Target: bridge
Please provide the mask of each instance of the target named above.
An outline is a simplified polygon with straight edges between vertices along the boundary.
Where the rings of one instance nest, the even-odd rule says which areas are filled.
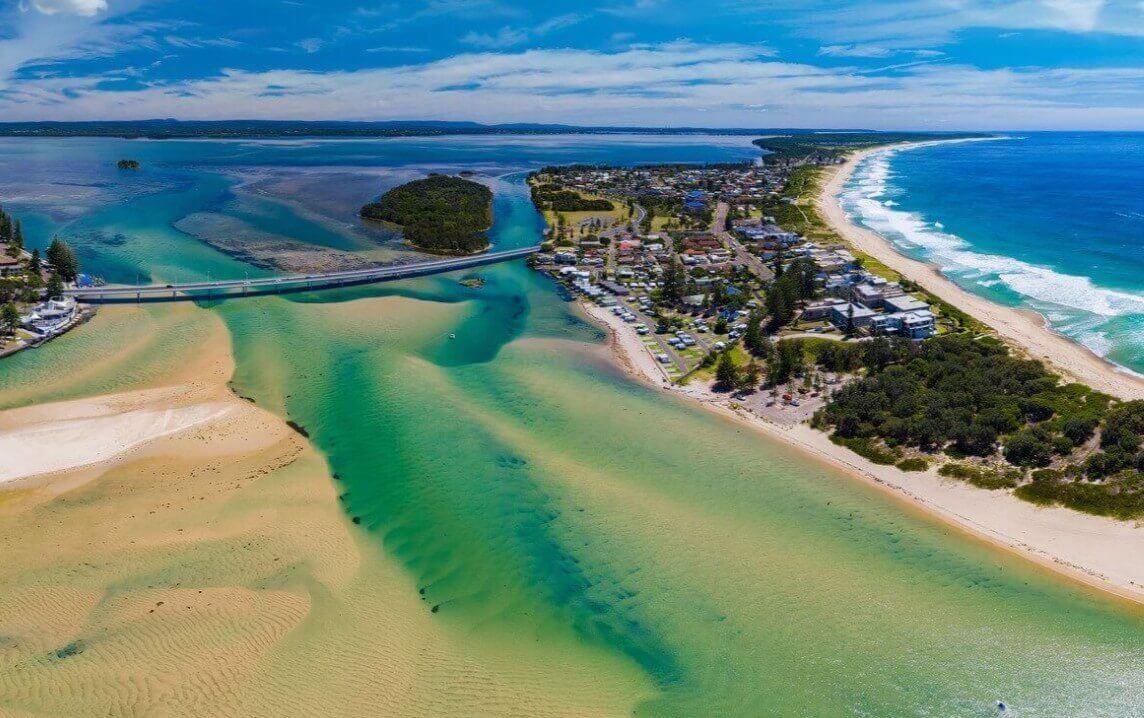
[[[130,303],[182,301],[219,299],[299,292],[394,281],[460,270],[520,259],[539,252],[539,245],[525,248],[411,264],[377,267],[328,273],[156,285],[113,285],[67,289],[64,294],[84,303]]]

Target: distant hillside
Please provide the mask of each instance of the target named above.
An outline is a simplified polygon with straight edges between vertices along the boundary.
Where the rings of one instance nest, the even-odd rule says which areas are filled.
[[[417,248],[440,254],[472,254],[486,250],[490,244],[484,232],[492,225],[492,191],[483,185],[461,178],[442,175],[432,175],[428,178],[410,182],[388,191],[376,202],[365,205],[359,214],[365,219],[387,222],[403,226],[405,240]]]
[[[471,122],[423,121],[350,122],[336,121],[280,121],[246,120],[190,121],[157,119],[133,121],[42,122],[0,122],[0,136],[43,137],[66,137],[70,136],[166,139],[193,138],[384,137],[465,135],[564,134],[592,134],[625,133],[649,135],[700,134],[755,136],[772,133],[807,134],[808,130],[744,128],[736,128],[584,126],[530,123],[487,125]]]

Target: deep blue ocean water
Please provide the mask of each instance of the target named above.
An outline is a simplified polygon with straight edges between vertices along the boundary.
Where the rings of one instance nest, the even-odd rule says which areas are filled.
[[[1034,133],[990,141],[941,144],[875,154],[861,164],[843,194],[843,206],[856,221],[880,233],[907,255],[933,263],[962,287],[1001,303],[1036,310],[1060,333],[1127,368],[1144,373],[1144,133]]]

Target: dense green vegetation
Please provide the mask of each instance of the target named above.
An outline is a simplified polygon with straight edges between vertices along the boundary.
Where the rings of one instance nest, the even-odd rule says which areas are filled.
[[[791,322],[797,314],[800,304],[815,297],[818,292],[815,278],[818,271],[812,260],[804,258],[797,259],[784,269],[781,254],[774,264],[776,279],[767,290],[765,300],[771,330],[775,331]]]
[[[13,217],[0,207],[0,243],[6,244],[6,251],[9,256],[16,257],[20,255],[21,251],[24,247],[24,237],[22,227],[20,220]]]
[[[471,254],[487,249],[489,243],[484,233],[492,224],[492,192],[484,185],[460,178],[441,175],[431,175],[427,178],[410,182],[388,191],[376,202],[365,205],[361,210],[361,216],[366,219],[381,221],[403,226],[405,240],[418,248],[435,253],[450,254]]]
[[[122,159],[117,162],[118,169],[125,170],[136,170],[140,169],[140,164],[137,160],[131,159]]]
[[[756,139],[754,144],[771,153],[762,157],[766,163],[791,162],[820,162],[833,160],[855,150],[887,144],[986,136],[979,134],[919,133],[884,132],[847,132],[835,133],[797,134]]]
[[[971,461],[944,465],[941,473],[987,488],[1018,488],[1017,494],[1030,500],[1057,502],[1085,511],[1126,517],[1144,514],[1144,400],[1120,403],[1081,384],[1063,384],[1039,362],[1015,357],[998,341],[961,334],[934,338],[918,344],[881,338],[859,344],[818,347],[817,364],[834,371],[864,370],[864,375],[838,391],[814,419],[821,428],[832,430],[835,440],[882,464],[907,449],[933,455],[941,454]]]

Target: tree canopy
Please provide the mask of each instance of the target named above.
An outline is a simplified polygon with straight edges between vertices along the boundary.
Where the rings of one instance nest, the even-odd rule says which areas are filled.
[[[47,259],[61,279],[66,282],[74,282],[79,275],[79,263],[74,252],[66,242],[57,237],[52,242],[46,252]]]
[[[402,226],[406,241],[418,248],[441,254],[471,254],[487,249],[489,242],[484,232],[492,225],[492,191],[483,185],[462,178],[431,174],[428,178],[412,181],[388,191],[376,202],[365,205],[359,214],[366,219],[383,221]]]

